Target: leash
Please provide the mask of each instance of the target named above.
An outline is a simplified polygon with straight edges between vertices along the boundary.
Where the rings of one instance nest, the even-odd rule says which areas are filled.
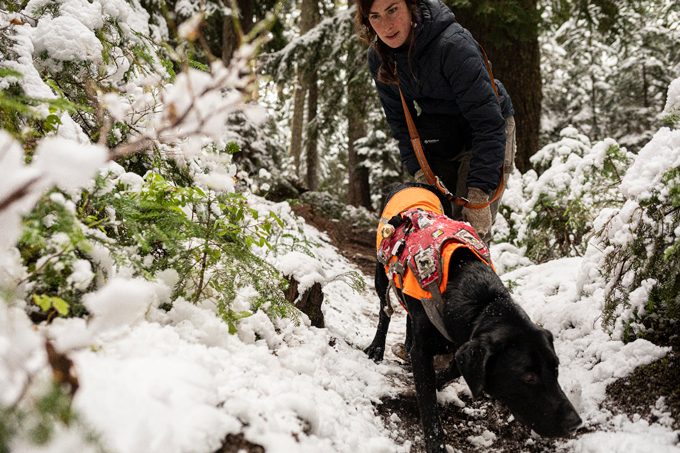
[[[445,196],[455,204],[471,209],[482,209],[490,205],[500,197],[503,191],[504,185],[504,162],[501,171],[501,176],[496,190],[492,198],[487,203],[471,204],[466,198],[458,197],[451,193],[440,178],[434,174],[425,156],[421,141],[416,127],[401,89],[399,82],[396,61],[393,68],[393,72],[397,80],[397,84],[400,94],[407,125],[413,148],[420,166],[429,184],[434,186]],[[500,100],[488,58],[482,46],[478,43],[483,56],[488,73],[490,77],[492,86],[500,107]]]

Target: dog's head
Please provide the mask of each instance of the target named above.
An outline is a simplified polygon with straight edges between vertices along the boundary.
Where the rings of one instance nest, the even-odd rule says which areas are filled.
[[[492,330],[477,337],[461,346],[456,354],[457,365],[475,397],[483,391],[503,402],[510,410],[517,420],[528,426],[540,435],[546,437],[561,437],[571,435],[583,422],[561,388],[558,382],[558,359],[554,350],[552,334],[548,330],[532,325],[520,328],[512,327]]]

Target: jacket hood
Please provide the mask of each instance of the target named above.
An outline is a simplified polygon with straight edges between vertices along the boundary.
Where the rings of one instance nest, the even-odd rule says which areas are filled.
[[[455,16],[453,12],[439,0],[421,0],[417,3],[420,9],[420,22],[416,30],[412,52],[417,52],[425,47],[455,21]]]

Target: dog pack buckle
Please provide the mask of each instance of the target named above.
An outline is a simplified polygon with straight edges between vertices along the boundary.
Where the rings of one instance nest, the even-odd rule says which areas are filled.
[[[437,176],[435,176],[436,180],[435,181],[435,185],[447,198],[451,198],[454,196],[453,195],[448,189],[442,180]]]
[[[399,257],[404,249],[405,245],[405,243],[404,239],[399,239],[394,245],[391,252],[390,253],[391,256],[394,256]]]

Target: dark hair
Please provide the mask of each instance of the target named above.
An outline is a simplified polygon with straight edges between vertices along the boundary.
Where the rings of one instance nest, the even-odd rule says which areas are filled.
[[[389,63],[388,56],[389,47],[378,38],[377,34],[370,24],[369,17],[370,10],[375,0],[356,0],[357,9],[355,17],[355,30],[360,39],[372,46],[381,58],[381,65],[378,71],[378,81],[389,84],[396,84],[398,80]],[[418,23],[418,11],[417,0],[404,0],[411,14],[413,23]],[[409,43],[409,67],[410,65],[410,55],[413,42],[414,28],[411,28],[408,39]]]

